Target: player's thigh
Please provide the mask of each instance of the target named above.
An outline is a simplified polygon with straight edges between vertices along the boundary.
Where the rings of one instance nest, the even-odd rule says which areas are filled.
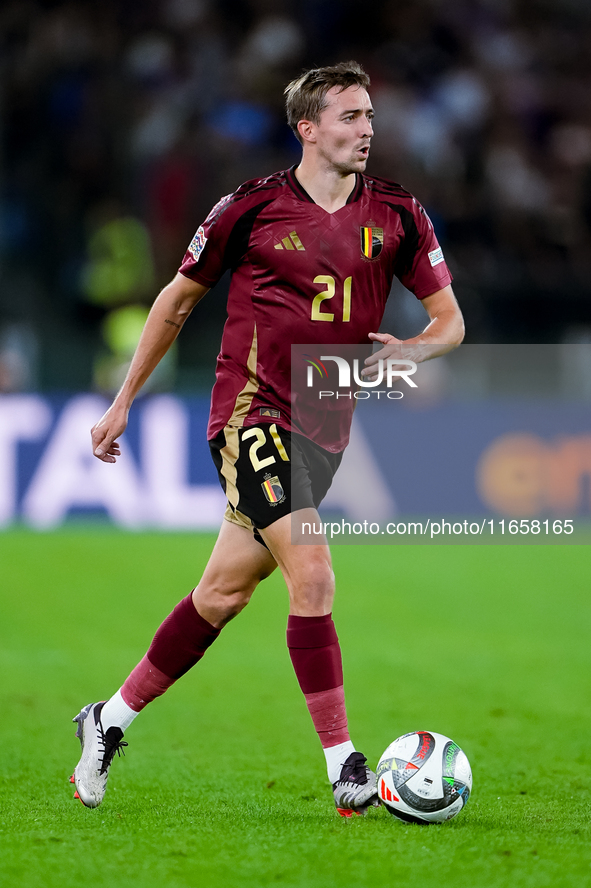
[[[254,539],[252,531],[231,522],[224,520],[209,560],[196,591],[198,596],[199,591],[214,590],[220,594],[233,594],[240,591],[251,593],[258,583],[272,572],[277,564],[271,552]]]

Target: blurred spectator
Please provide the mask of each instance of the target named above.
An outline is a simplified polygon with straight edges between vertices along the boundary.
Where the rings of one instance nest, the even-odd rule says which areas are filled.
[[[38,344],[35,334],[29,325],[21,324],[10,324],[0,330],[0,393],[7,393],[33,390],[38,383]]]
[[[88,258],[83,270],[82,290],[90,302],[106,308],[140,299],[153,297],[155,284],[152,254],[149,236],[145,225],[135,217],[124,213],[116,202],[107,202],[100,205],[94,212],[96,228],[90,235],[87,248]]]
[[[115,394],[122,385],[148,315],[148,310],[145,306],[129,305],[109,312],[105,317],[102,324],[103,341],[107,347],[107,351],[102,350],[95,360],[93,379],[95,389],[111,396]],[[142,396],[157,391],[165,391],[170,389],[174,383],[174,373],[176,361],[176,347],[173,345],[142,389]]]

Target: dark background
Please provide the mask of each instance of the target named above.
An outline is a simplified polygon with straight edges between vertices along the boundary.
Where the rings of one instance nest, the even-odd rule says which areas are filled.
[[[102,0],[98,2],[5,1],[0,8],[0,391],[114,389],[137,336],[147,305],[174,274],[191,237],[213,204],[246,179],[268,174],[298,161],[298,145],[284,121],[282,92],[286,83],[304,68],[355,57],[370,72],[377,121],[368,172],[393,179],[416,194],[434,220],[467,322],[467,342],[591,342],[591,5],[585,0],[402,0],[362,4],[348,0]],[[210,385],[225,312],[226,279],[197,308],[154,387],[192,390]],[[424,315],[414,299],[397,286],[382,328],[404,337],[419,331]]]

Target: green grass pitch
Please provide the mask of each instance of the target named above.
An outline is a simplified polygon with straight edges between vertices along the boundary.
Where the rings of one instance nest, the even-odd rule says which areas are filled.
[[[337,583],[335,617],[343,648],[350,727],[354,741],[374,766],[385,747],[400,733],[425,728],[448,734],[464,748],[473,767],[474,791],[465,811],[447,825],[423,827],[401,824],[381,808],[351,822],[336,817],[320,747],[294,677],[285,644],[287,596],[278,574],[264,582],[244,613],[227,627],[202,663],[139,717],[127,734],[127,757],[114,762],[104,806],[89,811],[76,801],[68,781],[80,750],[71,719],[83,704],[111,695],[143,654],[159,622],[197,581],[212,544],[213,536],[136,534],[74,528],[44,535],[16,529],[0,535],[0,885],[177,888],[204,886],[405,886],[470,888],[591,885],[591,738],[589,646],[589,547],[337,547],[333,552]]]

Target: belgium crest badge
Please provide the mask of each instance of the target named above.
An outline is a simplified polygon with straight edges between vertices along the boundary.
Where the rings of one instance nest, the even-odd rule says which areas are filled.
[[[377,228],[371,221],[365,226],[360,226],[361,249],[362,255],[369,259],[374,259],[378,257],[382,251],[384,240],[384,232],[383,228]]]
[[[278,476],[264,475],[265,479],[261,484],[265,496],[270,505],[275,505],[284,501],[285,499],[285,493]]]

